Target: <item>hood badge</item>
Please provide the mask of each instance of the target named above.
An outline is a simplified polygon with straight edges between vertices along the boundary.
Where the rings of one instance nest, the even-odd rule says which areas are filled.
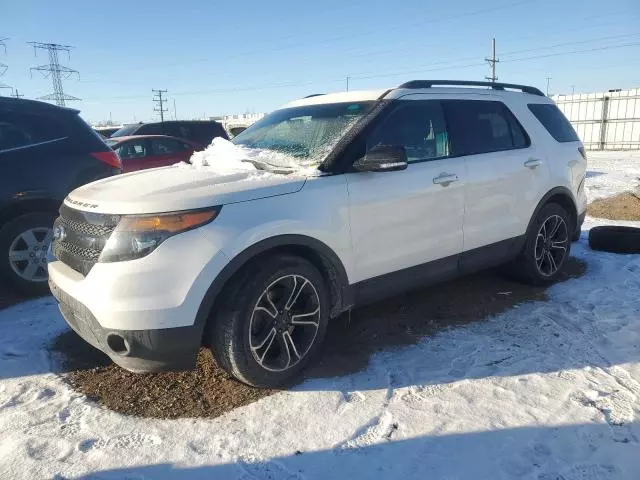
[[[72,199],[69,197],[67,197],[66,201],[71,204],[83,207],[90,208],[97,208],[99,204],[92,204],[84,202],[77,201]]]

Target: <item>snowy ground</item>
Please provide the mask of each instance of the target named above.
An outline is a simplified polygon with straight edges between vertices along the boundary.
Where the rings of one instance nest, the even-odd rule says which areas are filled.
[[[279,393],[211,420],[152,420],[125,417],[96,406],[69,388],[56,373],[56,363],[43,346],[65,327],[51,298],[28,302],[0,312],[0,449],[0,479],[39,478],[137,479],[142,478],[270,479],[381,478],[595,480],[640,478],[640,255],[623,256],[589,251],[584,234],[572,253],[588,263],[587,275],[550,288],[548,301],[524,304],[492,319],[443,332],[414,346],[378,354],[364,372],[340,378],[309,381],[292,391]],[[640,153],[591,153],[587,188],[591,198],[611,195],[634,186],[640,173]],[[587,218],[586,229],[597,222]]]

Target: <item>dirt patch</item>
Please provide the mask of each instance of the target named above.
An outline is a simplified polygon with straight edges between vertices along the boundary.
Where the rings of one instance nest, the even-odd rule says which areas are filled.
[[[614,196],[596,200],[590,203],[587,208],[587,214],[593,217],[603,218],[613,220],[617,220],[640,221],[640,195],[630,192],[625,192]]]
[[[496,271],[490,271],[408,293],[344,314],[330,324],[324,346],[310,368],[305,371],[305,378],[330,377],[356,372],[366,367],[372,354],[386,348],[414,344],[422,338],[447,328],[485,319],[489,316],[498,314],[522,302],[546,299],[545,288],[527,286],[505,278]],[[248,387],[232,378],[216,365],[209,351],[201,349],[198,359],[197,367],[194,371],[151,374],[133,374],[112,364],[108,357],[84,342],[73,332],[67,332],[56,339],[53,349],[62,353],[66,379],[75,389],[108,408],[124,414],[158,418],[201,417],[214,417],[240,406],[246,405],[275,392]],[[581,276],[586,270],[586,264],[570,257],[560,281]]]

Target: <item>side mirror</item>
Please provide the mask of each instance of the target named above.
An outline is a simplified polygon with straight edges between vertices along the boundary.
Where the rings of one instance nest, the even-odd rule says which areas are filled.
[[[354,162],[353,166],[356,171],[363,172],[382,172],[397,171],[406,169],[408,165],[408,160],[404,146],[377,146],[371,150],[362,158]]]

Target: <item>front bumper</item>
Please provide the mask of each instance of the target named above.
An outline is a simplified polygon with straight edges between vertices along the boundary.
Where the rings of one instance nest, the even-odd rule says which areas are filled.
[[[195,325],[191,326],[145,330],[119,330],[103,328],[87,307],[64,292],[50,278],[49,285],[52,293],[57,300],[62,316],[72,329],[83,339],[106,354],[118,365],[133,372],[151,372],[192,369],[195,365],[197,355],[201,342],[202,329]]]

